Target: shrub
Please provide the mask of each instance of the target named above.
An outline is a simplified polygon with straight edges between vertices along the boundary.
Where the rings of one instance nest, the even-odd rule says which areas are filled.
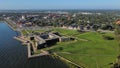
[[[114,37],[105,35],[103,35],[103,38],[106,40],[114,40]]]

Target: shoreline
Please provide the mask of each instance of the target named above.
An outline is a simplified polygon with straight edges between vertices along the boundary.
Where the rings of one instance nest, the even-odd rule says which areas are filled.
[[[16,28],[12,26],[14,24],[10,24],[10,21],[9,24],[7,20],[2,22],[6,23],[12,30],[17,31],[17,26]]]
[[[5,22],[12,30],[17,31],[16,29],[15,29],[10,25],[6,22]]]
[[[19,31],[13,27],[8,23],[6,22],[8,21],[0,21],[1,23],[5,23],[11,30],[21,32]]]
[[[27,45],[28,58],[29,60],[29,58],[33,58],[42,56],[46,56],[50,54],[46,51],[42,51],[42,53],[41,54],[37,54],[33,55],[31,53],[31,46],[25,42],[27,42],[27,40],[25,40],[18,37],[21,36],[21,31],[19,31],[17,32],[20,32],[20,35],[12,37],[18,41],[19,41],[23,44],[21,45]],[[12,31],[17,31],[17,30],[8,23],[6,22],[8,21],[0,21],[4,23],[9,27],[10,27],[10,29],[14,30]]]

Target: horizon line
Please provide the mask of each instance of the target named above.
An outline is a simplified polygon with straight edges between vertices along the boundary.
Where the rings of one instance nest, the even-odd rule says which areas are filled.
[[[16,10],[39,10],[37,11],[44,10],[120,10],[120,9],[0,9],[0,11],[7,11],[11,10],[9,11]]]

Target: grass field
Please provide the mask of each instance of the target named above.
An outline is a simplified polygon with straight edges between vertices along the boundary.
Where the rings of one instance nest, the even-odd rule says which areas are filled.
[[[74,30],[58,29],[60,28],[53,30],[56,31],[60,32],[63,35],[68,35],[73,36],[77,38],[77,41],[74,41],[57,43],[57,45],[47,49],[51,50],[49,51],[55,52],[60,55],[80,65],[85,67],[86,68],[110,68],[111,64],[112,62],[113,64],[116,60],[116,56],[117,57],[119,53],[119,49],[118,42],[115,40],[107,40],[103,38],[103,35],[108,36],[110,36],[115,37],[113,33],[105,33],[103,34],[95,32],[94,32],[78,33],[78,32]],[[85,39],[89,41],[83,41],[78,39]]]
[[[79,34],[79,32],[75,30],[64,29],[60,28],[56,28],[51,31],[59,32],[61,35],[67,35],[71,36],[74,35]]]
[[[20,32],[24,35],[27,35],[28,33],[37,32],[45,32],[47,30],[23,30]]]

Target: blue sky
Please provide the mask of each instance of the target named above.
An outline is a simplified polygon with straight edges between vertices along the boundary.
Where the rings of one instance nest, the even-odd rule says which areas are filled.
[[[0,8],[1,10],[8,9],[120,9],[120,0],[0,0]]]

